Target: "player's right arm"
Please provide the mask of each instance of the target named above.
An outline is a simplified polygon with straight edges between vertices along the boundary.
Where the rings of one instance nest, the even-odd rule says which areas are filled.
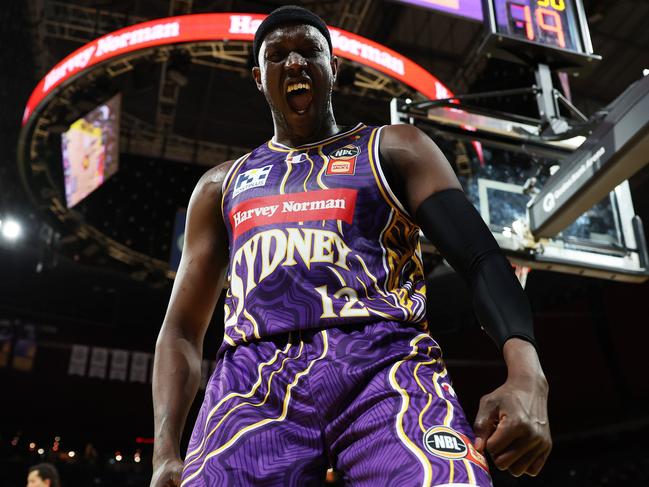
[[[228,240],[221,209],[222,187],[224,178],[233,162],[228,162],[210,170],[199,180],[192,194],[188,208],[183,250],[168,307],[156,344],[153,374],[154,442],[152,487],[175,487],[179,485],[182,468],[180,449],[180,440],[189,410],[197,392],[201,375],[203,340],[223,286],[228,259]]]

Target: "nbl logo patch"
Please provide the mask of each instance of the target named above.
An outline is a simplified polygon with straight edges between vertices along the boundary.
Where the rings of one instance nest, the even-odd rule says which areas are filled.
[[[443,426],[437,426],[429,429],[424,436],[424,445],[428,451],[434,455],[450,459],[460,459],[466,456],[468,449],[467,445],[464,440],[457,432],[450,428]]]
[[[438,425],[430,428],[425,432],[423,439],[424,446],[428,452],[435,456],[451,460],[465,459],[479,466],[486,471],[489,472],[487,463],[485,457],[478,451],[474,447],[469,437],[447,426]]]
[[[338,149],[329,154],[329,161],[327,167],[326,175],[355,175],[355,167],[357,158],[361,151],[359,147],[350,144],[350,145],[345,146]]]
[[[264,186],[273,165],[271,164],[261,168],[257,168],[246,171],[238,175],[235,184],[233,192],[233,197],[249,189]]]

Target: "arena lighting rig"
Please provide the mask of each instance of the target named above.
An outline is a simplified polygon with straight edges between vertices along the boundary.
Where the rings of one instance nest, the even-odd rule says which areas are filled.
[[[105,35],[81,47],[54,66],[38,84],[31,95],[25,108],[18,150],[18,164],[22,182],[35,205],[46,214],[54,216],[70,234],[82,241],[92,240],[101,244],[111,257],[130,265],[142,266],[148,271],[160,271],[172,277],[167,263],[135,250],[115,240],[84,220],[78,212],[69,209],[65,203],[55,148],[62,132],[73,122],[113,95],[116,79],[143,63],[165,63],[180,51],[195,64],[249,74],[249,62],[254,34],[265,15],[241,13],[216,13],[177,16],[136,24]],[[418,100],[445,98],[453,95],[437,78],[409,59],[378,43],[341,29],[330,27],[335,55],[356,68],[353,88],[366,94],[379,93],[385,98],[404,96]],[[135,117],[125,107],[122,116],[122,146],[134,154],[160,157],[165,159],[211,165],[230,159],[237,150],[242,154],[248,151],[244,148],[227,148],[209,141],[197,141],[170,133],[160,136],[155,127]],[[168,88],[178,91],[183,82],[161,87],[161,94]],[[101,95],[101,99],[91,99],[93,90]],[[173,109],[175,97],[170,97],[169,108]],[[194,158],[190,161],[186,159],[189,152]]]
[[[450,97],[442,100],[415,102],[393,99],[391,106],[392,123],[411,123],[431,132],[450,135],[454,138],[482,141],[488,147],[524,153],[536,161],[544,160],[552,175],[541,186],[540,173],[510,175],[501,178],[477,173],[477,186],[466,188],[502,247],[509,252],[513,261],[526,266],[643,283],[649,276],[649,256],[642,223],[634,211],[627,179],[649,162],[649,77],[639,80],[607,107],[588,119],[552,85],[551,72],[558,71],[577,73],[587,70],[601,58],[593,53],[587,22],[581,0],[483,0],[485,33],[479,52],[481,56],[496,57],[534,67],[536,84],[530,87]],[[477,99],[518,95],[535,95],[540,118],[532,118],[471,106]],[[608,223],[584,237],[578,228],[566,228],[597,203],[599,215],[609,214]],[[501,221],[493,225],[493,211],[500,213]],[[570,119],[561,115],[561,106],[571,114]],[[586,221],[581,223],[582,230],[588,230]]]

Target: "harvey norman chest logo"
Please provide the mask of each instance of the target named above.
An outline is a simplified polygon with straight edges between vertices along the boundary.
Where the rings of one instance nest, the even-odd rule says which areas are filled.
[[[355,167],[357,158],[361,151],[359,147],[350,144],[335,150],[329,154],[329,160],[326,173],[328,175],[355,175]]]
[[[325,190],[312,191],[301,193],[293,193],[253,198],[244,201],[235,206],[230,212],[229,217],[234,239],[243,233],[254,228],[264,225],[323,220],[340,220],[350,224],[352,223],[356,202],[357,190],[345,188],[337,188]]]
[[[251,169],[238,175],[235,184],[233,192],[233,197],[249,189],[260,187],[265,185],[269,174],[273,166],[272,164],[259,168]]]

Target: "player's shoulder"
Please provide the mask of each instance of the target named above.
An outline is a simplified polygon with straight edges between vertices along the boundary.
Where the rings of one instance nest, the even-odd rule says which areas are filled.
[[[223,191],[223,185],[233,165],[236,161],[234,160],[230,160],[211,168],[204,173],[196,184],[192,198],[195,199],[202,199],[206,198],[213,201],[219,201]]]
[[[421,144],[422,137],[426,137],[422,131],[413,125],[405,124],[395,124],[393,125],[387,125],[382,128],[379,144],[379,149],[381,163],[382,167],[386,173],[395,173],[399,174],[403,172],[405,168],[403,167],[411,158],[410,153],[417,151],[417,147]]]
[[[407,124],[394,124],[392,125],[387,125],[382,128],[381,145],[385,145],[387,147],[391,147],[395,145],[402,146],[406,146],[410,144],[415,143],[423,137],[427,137],[423,131],[413,125]]]
[[[430,136],[420,129],[410,124],[396,124],[394,125],[388,125],[384,127],[379,147],[382,157],[397,164],[425,162],[420,160],[425,156],[429,158],[433,152],[436,157],[441,154],[436,144]]]

